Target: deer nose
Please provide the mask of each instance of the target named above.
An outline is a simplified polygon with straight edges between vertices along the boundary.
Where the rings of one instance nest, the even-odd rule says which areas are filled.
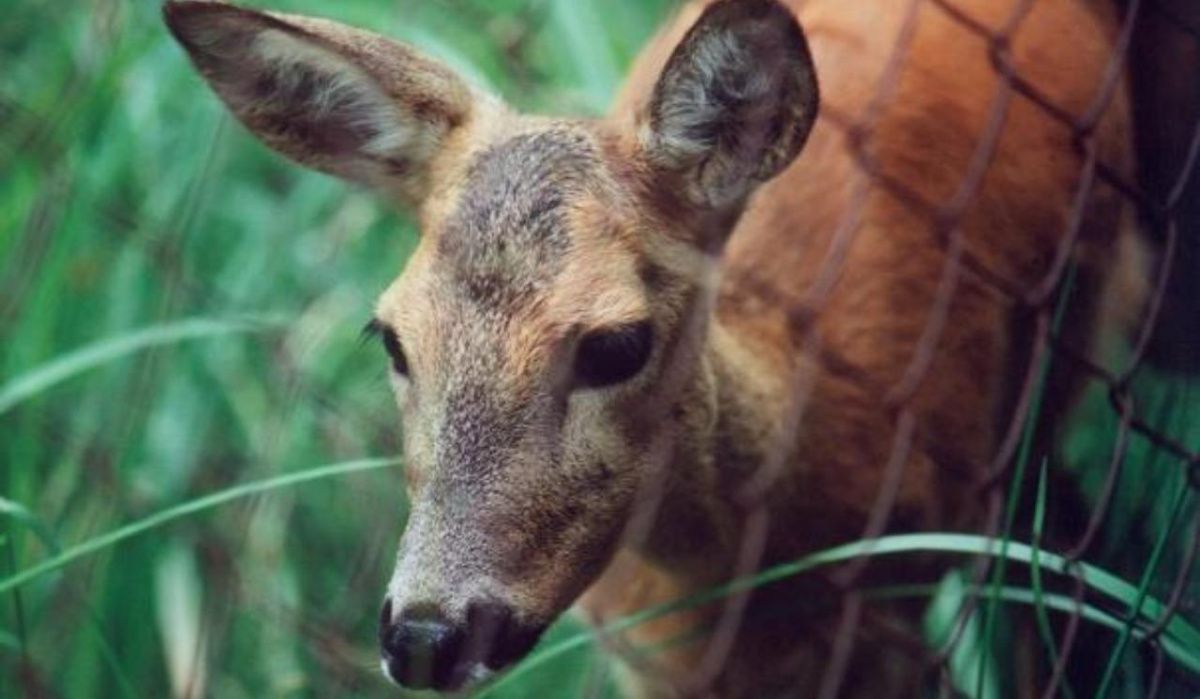
[[[388,599],[381,614],[380,641],[385,671],[398,684],[411,689],[433,689],[439,691],[456,691],[478,682],[522,657],[532,648],[544,627],[533,628],[517,623],[511,610],[505,606],[491,603],[473,604],[467,610],[465,624],[451,622],[438,608],[427,606],[406,607],[393,621],[392,602]]]
[[[413,689],[451,689],[464,633],[434,608],[406,609],[395,622],[391,622],[391,600],[385,604],[380,631],[380,643],[387,674],[400,685]]]

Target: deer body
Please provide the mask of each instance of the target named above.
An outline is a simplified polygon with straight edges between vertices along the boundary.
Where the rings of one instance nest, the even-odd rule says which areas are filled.
[[[846,125],[879,110],[864,149],[886,176],[938,206],[952,207],[976,157],[986,147],[988,121],[1003,110],[1005,123],[979,190],[962,203],[962,235],[968,252],[987,269],[1028,290],[1044,278],[1066,231],[1083,166],[1068,127],[1016,95],[1007,101],[984,41],[929,2],[916,11],[915,32],[897,75],[886,74],[891,51],[901,42],[910,3],[788,2],[805,26],[830,118],[818,120],[803,154],[752,201],[724,250],[722,281],[708,358],[716,370],[715,486],[726,511],[712,521],[743,523],[747,512],[738,511],[738,490],[776,456],[771,449],[787,449],[766,497],[771,528],[764,549],[768,563],[859,537],[888,477],[902,405],[888,405],[890,391],[906,390],[915,427],[896,496],[892,526],[926,530],[979,523],[968,495],[997,447],[1000,414],[1027,367],[1014,366],[1013,305],[969,272],[955,290],[933,357],[922,360],[919,351],[942,289],[949,251],[929,213],[875,182],[857,157]],[[1011,48],[1019,71],[1072,115],[1085,115],[1097,99],[1112,54],[1113,22],[1105,6],[1070,1],[1033,2]],[[809,686],[814,695],[827,664],[839,607],[835,603],[809,615],[803,628],[765,624],[760,639],[744,632],[723,671],[717,696],[769,696],[788,687]],[[1098,324],[1129,314],[1141,297],[1136,284],[1142,265],[1117,194],[1098,186],[1083,219],[1080,282],[1094,302],[1108,288],[1104,307],[1083,310],[1068,340],[1089,349]],[[593,618],[608,619],[703,590],[712,580],[674,580],[668,570],[630,556],[583,600]],[[617,118],[639,113],[671,49],[709,3],[694,3],[642,55],[613,113]],[[890,664],[867,649],[847,674],[850,695],[907,697],[917,692],[913,677],[884,671]],[[1130,163],[1126,98],[1119,88],[1095,134],[1100,159],[1124,171]],[[988,0],[952,3],[998,33],[1021,4]],[[645,644],[679,635],[689,623],[714,623],[713,616],[648,624],[630,634]],[[682,683],[701,667],[703,643],[672,658]],[[797,584],[793,595],[835,595],[833,588]],[[699,552],[701,559],[731,561],[735,552]],[[789,403],[804,401],[797,424],[788,424]],[[723,533],[715,541],[740,543],[740,533]],[[914,662],[892,656],[891,668]],[[702,532],[679,532],[690,543]]]
[[[469,686],[523,656],[545,626],[575,602],[598,624],[863,534],[876,507],[895,508],[874,530],[967,527],[981,518],[968,495],[994,455],[1005,405],[1024,369],[1012,301],[969,272],[946,278],[954,256],[1026,290],[1051,273],[1084,166],[1068,129],[1027,100],[1002,89],[985,42],[933,3],[921,2],[912,25],[907,2],[725,0],[693,3],[643,53],[609,119],[590,121],[525,117],[472,90],[435,62],[376,36],[326,22],[194,1],[168,4],[168,22],[207,79],[239,118],[274,147],[305,164],[373,186],[415,209],[424,237],[404,273],[382,296],[373,326],[383,335],[404,420],[409,489],[414,504],[380,623],[385,672],[406,686],[454,689]],[[645,623],[612,640],[620,650],[667,645],[630,661],[629,692],[636,695],[748,697],[815,695],[829,660],[840,596],[828,576],[810,575],[754,593],[732,627],[719,603]],[[1087,113],[1100,88],[1113,40],[1113,18],[1081,0],[1040,0],[1022,21],[1006,54],[1022,74],[1071,115]],[[914,696],[922,666],[894,643],[892,628],[912,625],[912,611],[896,607],[869,614],[843,689],[859,696]],[[1118,251],[1130,242],[1117,196],[1099,186],[1087,204],[1076,261],[1086,289],[1119,289]],[[1102,160],[1118,169],[1128,169],[1126,104],[1119,88],[1098,120],[1092,142]],[[961,0],[963,12],[997,31],[1015,14],[1018,2]],[[1103,309],[1097,304],[1067,331],[1086,348]],[[904,59],[888,67],[899,41]]]

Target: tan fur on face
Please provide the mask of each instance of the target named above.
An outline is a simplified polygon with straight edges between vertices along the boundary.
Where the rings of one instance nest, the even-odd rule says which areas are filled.
[[[436,603],[459,615],[480,594],[511,603],[531,621],[548,622],[582,590],[610,554],[642,474],[645,409],[630,408],[654,392],[655,363],[629,387],[580,392],[571,385],[575,343],[588,332],[651,319],[666,338],[678,316],[670,295],[652,294],[644,280],[649,242],[627,187],[608,171],[604,132],[593,125],[541,120],[517,121],[493,142],[487,134],[470,134],[471,154],[457,159],[460,169],[454,184],[444,187],[445,199],[431,199],[422,212],[423,241],[399,280],[382,296],[376,316],[395,331],[406,349],[413,379],[396,379],[404,414],[415,511],[392,588],[398,604]],[[481,399],[539,406],[505,427],[489,421],[472,429],[503,431],[499,439],[509,447],[493,466],[505,473],[471,504],[472,514],[446,515],[444,507],[424,504],[422,493],[463,477],[460,463],[445,463],[438,454],[448,425],[457,418],[448,404],[464,382],[474,382]],[[507,170],[489,171],[488,159],[503,157],[506,167],[541,167],[524,159],[522,148],[539,157],[587,158],[587,171],[570,180],[551,172],[544,186],[518,191],[515,196],[541,197],[548,188],[560,212],[552,228],[527,240],[553,258],[527,270],[520,257],[505,263],[508,247],[528,232],[479,230],[469,234],[496,241],[460,238],[475,216],[493,226],[523,225],[522,219],[507,220],[525,205],[509,198],[495,202],[504,211],[487,209],[487,187],[509,187]],[[505,557],[525,560],[521,579],[481,571],[491,559],[498,570],[512,565]],[[559,554],[540,563],[531,551],[550,546],[550,540],[560,540]],[[477,542],[468,536],[485,527],[503,541]],[[671,280],[670,265],[663,265],[658,285]]]

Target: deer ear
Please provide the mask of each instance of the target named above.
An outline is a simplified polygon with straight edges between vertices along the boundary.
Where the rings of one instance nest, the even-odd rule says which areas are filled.
[[[644,113],[638,115],[639,142],[652,167],[676,175],[668,180],[683,188],[683,198],[695,205],[721,210],[740,205],[758,185],[780,173],[800,153],[815,120],[819,99],[813,64],[805,38],[791,11],[774,0],[721,0],[708,8],[677,47],[663,71]]]
[[[199,71],[235,116],[268,145],[298,162],[330,174],[395,192],[414,204],[427,194],[427,166],[450,132],[468,119],[474,105],[472,92],[452,71],[406,47],[377,35],[325,20],[253,11],[220,2],[196,0],[174,1],[164,5],[164,19]]]

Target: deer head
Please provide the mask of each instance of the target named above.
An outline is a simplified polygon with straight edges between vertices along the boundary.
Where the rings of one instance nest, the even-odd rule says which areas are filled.
[[[390,356],[392,384],[402,419],[411,512],[383,607],[380,632],[384,670],[393,680],[413,688],[460,689],[523,657],[546,627],[595,580],[613,557],[642,485],[672,463],[688,430],[682,408],[704,383],[704,351],[720,249],[753,191],[788,165],[800,151],[815,117],[818,93],[805,40],[790,12],[772,0],[729,0],[712,5],[671,57],[651,97],[637,114],[604,121],[521,116],[409,47],[325,20],[254,11],[216,2],[174,1],[164,7],[167,23],[206,80],[238,119],[270,146],[304,165],[369,186],[411,210],[420,224],[422,240],[400,277],[381,295],[371,326]]]

